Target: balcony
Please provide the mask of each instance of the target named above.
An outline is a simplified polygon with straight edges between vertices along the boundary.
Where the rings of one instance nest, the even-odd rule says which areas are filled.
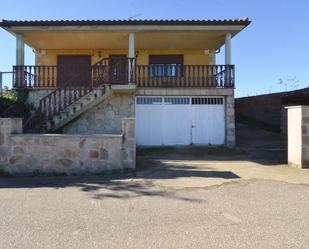
[[[234,73],[235,75],[234,65],[193,65],[171,64],[160,64],[140,65],[136,64],[134,58],[126,58],[121,61],[112,62],[108,59],[103,59],[90,67],[74,68],[68,67],[64,68],[60,68],[54,65],[22,66],[13,66],[13,87],[16,89],[37,89],[70,87],[96,87],[105,84],[136,84],[137,87],[168,88],[179,87],[177,88],[188,87],[223,88],[234,88]]]

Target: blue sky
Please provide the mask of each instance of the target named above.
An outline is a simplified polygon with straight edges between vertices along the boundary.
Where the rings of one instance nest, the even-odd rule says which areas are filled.
[[[236,96],[244,96],[295,89],[309,86],[309,0],[303,0],[210,0],[158,0],[154,2],[137,0],[119,0],[115,1],[107,0],[55,0],[51,1],[43,0],[28,0],[20,5],[21,1],[1,0],[0,19],[19,19],[24,20],[43,19],[124,19],[137,14],[141,14],[136,18],[143,19],[220,19],[249,17],[252,21],[251,25],[232,40],[232,61],[236,66]],[[0,30],[0,71],[11,70],[11,66],[15,63],[15,39],[7,32]],[[26,64],[34,64],[34,56],[30,49],[26,49]],[[217,57],[217,63],[224,63],[224,49]],[[280,78],[285,82],[290,82],[287,87],[278,83]],[[5,82],[10,82],[9,78],[5,76]]]

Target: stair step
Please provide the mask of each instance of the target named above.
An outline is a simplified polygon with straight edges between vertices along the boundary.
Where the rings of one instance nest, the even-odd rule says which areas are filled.
[[[76,102],[72,104],[72,106],[82,108],[83,104],[82,102]]]
[[[85,99],[89,101],[92,101],[94,99],[93,95],[90,95],[85,98]]]
[[[53,125],[52,121],[47,121],[46,124],[46,128],[47,130],[51,129]]]
[[[61,111],[60,114],[61,120],[62,120],[68,117],[69,116],[69,112],[67,111]]]
[[[53,118],[54,123],[58,123],[62,120],[61,119],[60,115],[55,115]]]
[[[46,131],[50,130],[57,129],[61,126],[62,126],[78,115],[80,115],[84,111],[89,109],[91,105],[96,103],[98,98],[106,94],[109,90],[108,86],[104,85],[93,90],[77,100],[73,103],[71,103],[63,110],[53,116],[52,120],[47,120],[45,123],[45,127]]]

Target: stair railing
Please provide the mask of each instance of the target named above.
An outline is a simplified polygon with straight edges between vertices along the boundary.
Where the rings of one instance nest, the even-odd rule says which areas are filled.
[[[52,119],[54,115],[58,114],[62,111],[68,106],[80,99],[94,89],[102,85],[107,82],[108,74],[105,72],[108,72],[108,62],[106,58],[99,61],[91,66],[90,70],[91,76],[91,82],[86,83],[82,86],[72,86],[72,82],[85,73],[86,72],[82,72],[74,76],[67,81],[56,89],[48,94],[40,100],[38,109],[24,124],[24,130],[33,130],[36,126],[41,125],[48,120]]]
[[[52,120],[53,116],[58,114],[65,109],[70,105],[80,99],[87,94],[96,88],[105,84],[110,83],[110,62],[109,58],[103,58],[91,66],[89,70],[90,74],[91,74],[90,81],[82,86],[72,86],[72,82],[76,79],[84,74],[85,72],[75,75],[63,84],[40,100],[39,105],[39,109],[25,122],[24,129],[27,130],[32,129],[36,126],[38,122],[43,123],[48,120]],[[127,63],[126,67],[132,69],[128,71],[128,82],[135,82],[135,58],[127,58]]]

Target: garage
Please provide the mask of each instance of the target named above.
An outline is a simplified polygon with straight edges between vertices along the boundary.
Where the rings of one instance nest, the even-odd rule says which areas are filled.
[[[203,145],[220,145],[225,143],[225,112],[224,97],[190,96],[173,96],[169,97],[155,96],[140,96],[136,98],[136,127],[137,145],[144,146],[177,145],[188,145],[192,144]]]

